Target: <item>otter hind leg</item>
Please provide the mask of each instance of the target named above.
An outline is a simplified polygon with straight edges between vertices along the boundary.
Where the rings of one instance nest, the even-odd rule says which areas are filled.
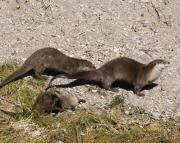
[[[134,94],[138,95],[139,96],[145,96],[145,94],[141,93],[142,86],[136,84],[135,86],[134,84]]]
[[[113,78],[107,76],[107,77],[102,80],[102,86],[104,89],[117,92],[117,90],[112,88],[111,87],[112,83],[114,82]]]

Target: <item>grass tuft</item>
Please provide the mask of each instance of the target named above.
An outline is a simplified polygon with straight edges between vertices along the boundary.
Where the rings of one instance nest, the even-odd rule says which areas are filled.
[[[144,114],[145,113],[145,109],[141,107],[136,107],[134,111],[134,113],[139,114]]]
[[[124,107],[124,97],[122,97],[118,95],[116,96],[115,96],[109,105],[110,108],[117,107],[117,106],[120,107]]]

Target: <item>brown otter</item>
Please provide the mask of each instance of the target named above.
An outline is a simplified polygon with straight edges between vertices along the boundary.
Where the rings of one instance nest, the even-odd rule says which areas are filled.
[[[35,110],[41,113],[41,114],[45,114],[54,113],[62,112],[68,109],[75,110],[75,108],[79,103],[84,102],[86,101],[82,99],[80,99],[76,96],[71,94],[63,95],[59,92],[55,92],[45,91],[47,92],[43,92],[37,97],[33,106],[33,110]]]
[[[162,68],[158,69],[158,65],[167,63],[166,61],[159,59],[153,61],[148,64],[143,64],[135,60],[125,57],[121,57],[112,60],[104,64],[104,65],[97,69],[89,71],[85,71],[77,73],[70,75],[65,75],[69,78],[73,79],[77,79],[90,80],[99,81],[102,83],[102,87],[108,90],[112,89],[111,88],[111,84],[116,81],[125,81],[133,85],[134,87],[134,93],[140,96],[142,96],[145,94],[140,93],[141,89],[145,86],[151,83],[157,79],[160,75]]]
[[[42,93],[37,97],[33,106],[33,110],[35,110],[41,113],[41,114],[45,114],[54,113],[62,112],[64,111],[61,107],[60,100],[58,96],[57,95],[50,92],[44,92]]]
[[[39,50],[38,50],[31,55],[24,63],[21,68],[16,71],[10,75],[7,79],[0,84],[0,88],[11,82],[19,79],[23,77],[28,75],[28,74],[32,75],[32,74],[41,79],[43,79],[45,78],[41,76],[42,74],[51,75],[55,76],[63,73],[66,74],[71,74],[76,73],[82,71],[86,71],[90,70],[95,69],[95,67],[91,62],[86,60],[69,57],[62,53],[58,50],[54,48],[44,48]]]

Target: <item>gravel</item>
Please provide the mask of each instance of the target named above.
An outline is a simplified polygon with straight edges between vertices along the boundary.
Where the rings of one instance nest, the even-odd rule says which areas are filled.
[[[23,61],[35,51],[48,46],[56,48],[68,55],[75,57],[87,59],[91,61],[98,67],[104,63],[118,56],[125,56],[130,57],[144,63],[146,63],[157,58],[167,59],[170,63],[163,72],[161,76],[156,82],[159,85],[149,90],[145,90],[146,97],[138,97],[131,92],[120,88],[118,93],[109,92],[91,85],[80,86],[61,90],[68,90],[78,94],[87,100],[86,106],[91,105],[95,105],[101,107],[110,101],[116,95],[124,96],[127,104],[143,107],[147,113],[151,113],[154,118],[176,116],[180,116],[180,65],[179,61],[180,57],[180,0],[161,0],[159,1],[153,0],[68,0],[54,1],[56,0],[18,0],[14,1],[8,0],[4,0],[0,2],[0,62],[1,64],[12,59],[19,59]],[[69,81],[64,79],[59,79],[55,83],[63,83]]]

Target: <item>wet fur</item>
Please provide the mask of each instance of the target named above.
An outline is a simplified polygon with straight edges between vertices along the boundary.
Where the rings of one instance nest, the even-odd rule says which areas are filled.
[[[141,93],[140,92],[143,87],[151,83],[157,79],[160,75],[161,71],[161,69],[156,69],[156,66],[160,64],[166,64],[167,62],[163,60],[159,59],[153,61],[148,64],[144,64],[132,59],[125,57],[121,57],[112,60],[106,63],[98,69],[90,71],[85,71],[70,75],[71,76],[68,75],[69,78],[76,79],[90,80],[99,81],[102,83],[102,86],[104,89],[111,90],[111,85],[116,81],[124,81],[129,83],[133,85],[134,87],[134,93],[140,96],[144,95]]]
[[[65,55],[58,50],[54,48],[45,48],[38,50],[31,55],[18,70],[13,73],[4,81],[0,84],[0,88],[11,82],[19,79],[27,75],[32,75],[37,77],[41,79],[44,79],[44,77],[42,77],[42,74],[55,76],[54,77],[50,82],[49,84],[55,79],[57,75],[66,74],[71,74],[76,73],[82,71],[86,71],[90,70],[95,69],[95,66],[90,62],[86,60],[73,58]]]

